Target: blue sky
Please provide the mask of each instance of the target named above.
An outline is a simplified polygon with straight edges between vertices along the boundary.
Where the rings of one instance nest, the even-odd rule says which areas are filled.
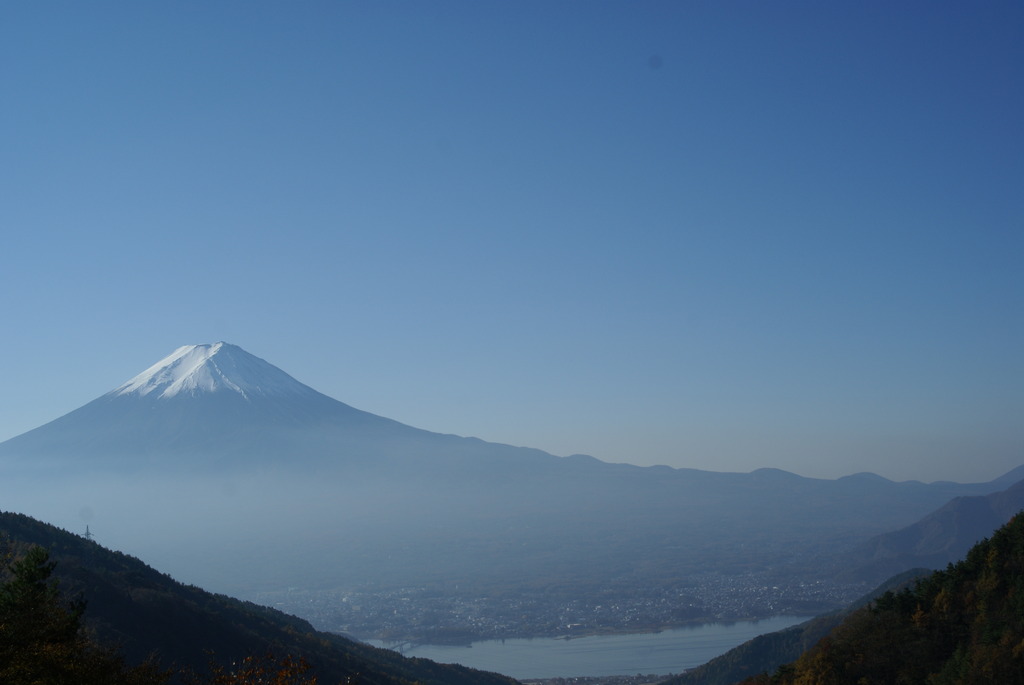
[[[870,470],[895,479],[988,480],[1024,462],[1024,41],[1024,6],[1011,2],[484,2],[4,3],[0,8],[0,218],[5,235],[0,256],[0,440],[40,425],[108,391],[183,344],[232,341],[336,399],[423,428],[614,461],[736,471],[772,466],[823,478]]]

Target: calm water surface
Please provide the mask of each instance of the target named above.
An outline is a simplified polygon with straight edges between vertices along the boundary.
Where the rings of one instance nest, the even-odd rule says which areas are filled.
[[[502,673],[518,679],[558,677],[678,673],[701,664],[760,634],[777,631],[804,621],[808,617],[781,616],[758,621],[706,624],[654,633],[586,637],[568,640],[547,638],[492,640],[474,643],[470,646],[400,645],[378,641],[367,641],[375,646],[397,649],[407,656],[425,658],[444,663],[457,663],[473,668]]]

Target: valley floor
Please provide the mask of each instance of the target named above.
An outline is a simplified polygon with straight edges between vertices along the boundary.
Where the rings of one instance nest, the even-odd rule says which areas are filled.
[[[781,615],[815,615],[843,606],[866,592],[864,585],[795,581],[784,584],[754,575],[734,576],[709,575],[678,586],[617,588],[615,592],[595,592],[585,599],[554,591],[508,590],[499,595],[474,597],[448,595],[429,588],[405,588],[376,592],[291,590],[257,595],[256,601],[308,619],[319,629],[372,639],[413,642],[423,644],[461,644],[490,639],[547,637],[571,637],[615,633],[647,632],[699,623],[737,621]]]

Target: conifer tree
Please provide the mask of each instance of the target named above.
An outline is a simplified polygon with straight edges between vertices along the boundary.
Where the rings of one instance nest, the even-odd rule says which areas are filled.
[[[81,627],[81,617],[86,605],[82,600],[68,601],[62,598],[56,581],[50,578],[55,566],[44,548],[36,546],[29,549],[23,557],[6,566],[7,578],[0,586],[0,683],[8,685],[165,685],[169,676],[150,664],[129,669],[115,652],[99,647],[85,637]]]

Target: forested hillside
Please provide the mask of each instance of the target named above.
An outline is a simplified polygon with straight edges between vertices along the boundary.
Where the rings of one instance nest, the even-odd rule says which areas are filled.
[[[911,588],[884,594],[873,603],[849,616],[843,623],[793,663],[780,668],[773,676],[763,675],[743,681],[749,685],[782,685],[866,683],[997,684],[1024,683],[1024,513],[1020,513],[990,538],[973,547],[963,561],[923,578]]]
[[[662,685],[730,685],[746,677],[756,674],[773,671],[780,665],[795,660],[805,651],[843,622],[848,615],[866,605],[882,594],[892,589],[905,587],[930,571],[924,569],[913,569],[891,578],[874,590],[845,608],[822,615],[786,629],[758,636],[699,667],[666,681]]]
[[[280,612],[180,584],[134,558],[104,548],[91,541],[20,514],[0,513],[0,550],[8,560],[0,571],[0,601],[0,623],[0,683],[152,683],[161,670],[171,671],[178,680],[180,674],[190,672],[214,678],[210,682],[243,683],[247,680],[215,680],[219,669],[238,668],[248,657],[255,671],[265,667],[281,668],[304,660],[321,685],[349,682],[361,685],[404,685],[415,682],[425,685],[506,685],[515,681],[503,676],[415,659],[315,630],[307,622]],[[38,668],[64,665],[82,655],[89,655],[96,668],[119,674],[117,678],[100,675],[93,681],[76,672],[60,677],[39,676]],[[18,622],[42,612],[53,617],[38,628],[39,639],[27,640]],[[132,670],[152,656],[159,668]],[[59,582],[59,595],[52,594],[51,581]],[[13,668],[21,675],[11,676],[5,669]],[[269,662],[262,661],[267,653],[274,656]],[[18,597],[29,596],[29,604]]]

